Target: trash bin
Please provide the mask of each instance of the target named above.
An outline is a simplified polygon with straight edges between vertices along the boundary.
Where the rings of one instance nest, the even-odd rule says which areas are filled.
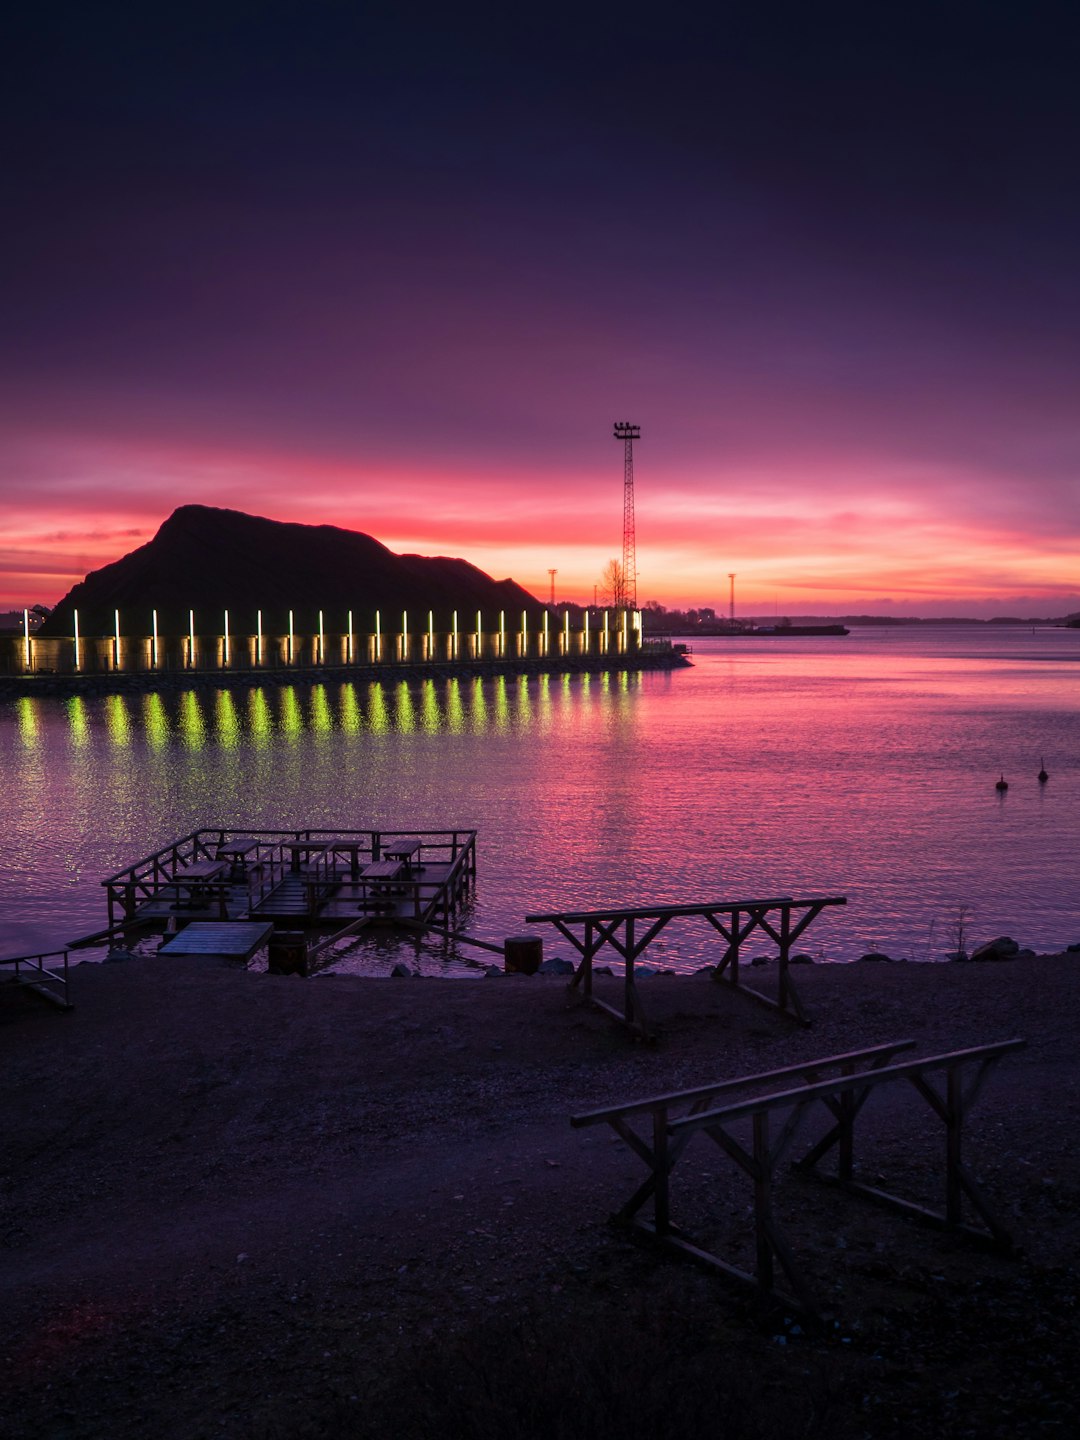
[[[308,972],[307,938],[304,932],[288,931],[275,931],[268,943],[268,968],[270,973],[290,975],[295,974],[306,976]]]
[[[504,941],[504,969],[506,973],[522,973],[528,975],[535,974],[539,968],[543,958],[543,943],[541,938],[532,936],[507,937]]]

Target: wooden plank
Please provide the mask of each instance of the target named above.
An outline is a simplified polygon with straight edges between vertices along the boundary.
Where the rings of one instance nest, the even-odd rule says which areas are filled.
[[[627,1103],[584,1112],[571,1118],[571,1125],[577,1127],[607,1121],[614,1115],[625,1115],[661,1107],[670,1108],[683,1103],[690,1103],[751,1085],[763,1085],[787,1078],[841,1066],[850,1066],[877,1059],[890,1058],[901,1051],[913,1048],[916,1042],[910,1038],[790,1065],[769,1072],[733,1078],[685,1090],[663,1093]]]
[[[221,875],[226,869],[225,861],[219,860],[197,860],[177,869],[170,878],[169,883],[176,884],[185,884],[191,881],[209,881]]]
[[[159,954],[170,956],[179,955],[199,955],[248,960],[272,935],[274,927],[271,922],[206,922],[194,921],[160,947]]]
[[[844,1072],[836,1077],[710,1109],[697,1109],[679,1119],[668,1120],[670,1104],[705,1104],[715,1096],[703,1087],[571,1117],[575,1126],[606,1120],[644,1161],[650,1173],[618,1213],[619,1218],[742,1281],[751,1281],[764,1293],[775,1296],[775,1260],[779,1260],[788,1283],[794,1288],[799,1308],[812,1315],[819,1309],[773,1212],[772,1188],[776,1170],[793,1140],[801,1117],[820,1098],[838,1122],[806,1158],[811,1164],[840,1139],[839,1173],[836,1178],[814,1175],[828,1183],[1000,1249],[1011,1249],[1012,1240],[962,1163],[961,1142],[967,1094],[962,1085],[964,1067],[978,1067],[980,1080],[1000,1057],[1025,1046],[1017,1039],[892,1064],[884,1063],[912,1042],[900,1042],[814,1061],[775,1072],[720,1083],[727,1089],[786,1079],[792,1070],[807,1076],[833,1064]],[[852,1173],[853,1123],[870,1091],[878,1085],[901,1079],[913,1081],[946,1127],[946,1206],[942,1213],[855,1180]],[[750,1276],[683,1238],[671,1221],[669,1178],[688,1141],[701,1129],[748,1175],[754,1187],[755,1277]],[[725,1123],[751,1119],[753,1136],[751,1152],[724,1128]],[[626,1115],[651,1109],[652,1143],[631,1129]],[[785,1107],[792,1111],[774,1144],[770,1135],[770,1114]],[[923,1073],[945,1070],[945,1101],[927,1084]],[[987,1229],[965,1223],[960,1210],[965,1195]],[[638,1219],[634,1212],[652,1196],[654,1224]],[[877,1068],[852,1070],[870,1058],[878,1061]]]
[[[373,862],[361,868],[360,878],[365,881],[373,880],[384,881],[392,881],[401,877],[406,869],[402,861],[392,860]]]
[[[703,1127],[711,1123],[725,1123],[757,1113],[785,1107],[808,1099],[881,1084],[896,1078],[906,1078],[930,1070],[945,1069],[958,1062],[992,1056],[999,1056],[1026,1047],[1025,1039],[1015,1038],[1008,1041],[913,1060],[880,1069],[826,1080],[795,1090],[782,1091],[772,1095],[751,1099],[718,1109],[676,1119],[670,1124],[673,1132]]]
[[[527,923],[555,922],[582,923],[589,921],[620,920],[627,917],[654,918],[664,913],[671,917],[701,915],[754,908],[767,909],[783,905],[802,906],[817,904],[846,904],[846,897],[799,900],[788,897],[774,897],[768,899],[741,901],[722,901],[681,905],[668,905],[633,908],[610,907],[602,910],[559,912],[525,917]]]

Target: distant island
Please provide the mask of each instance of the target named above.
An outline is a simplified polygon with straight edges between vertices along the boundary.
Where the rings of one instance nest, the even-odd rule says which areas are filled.
[[[803,635],[834,635],[847,633],[850,628],[877,627],[934,627],[962,625],[975,627],[1026,626],[1080,627],[1080,615],[1053,617],[997,617],[987,620],[963,616],[932,618],[866,615],[776,617],[758,616],[742,616],[733,621],[709,607],[685,610],[669,610],[658,604],[649,604],[642,611],[644,633],[648,635],[690,635],[713,636],[754,634]]]
[[[358,627],[371,628],[376,610],[382,610],[385,623],[409,610],[422,626],[429,610],[435,611],[445,629],[454,610],[470,625],[479,609],[491,627],[501,610],[517,624],[525,611],[532,626],[540,622],[545,607],[512,579],[497,581],[463,559],[396,554],[369,535],[331,526],[279,522],[227,509],[188,504],[175,510],[149,542],[83,579],[57,604],[40,627],[42,637],[70,635],[76,608],[82,635],[112,634],[118,609],[125,629],[148,634],[154,611],[161,636],[186,634],[192,609],[198,622],[216,626],[227,609],[234,633],[255,633],[258,611],[266,632],[287,630],[290,612],[297,632],[317,633],[319,611],[326,612],[327,623],[343,629],[347,611],[354,611]]]

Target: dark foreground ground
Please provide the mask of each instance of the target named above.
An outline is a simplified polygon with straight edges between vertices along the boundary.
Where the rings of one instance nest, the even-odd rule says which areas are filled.
[[[699,977],[653,977],[644,993],[664,1032],[656,1046],[635,1045],[602,1015],[570,1002],[560,979],[512,977],[479,981],[290,979],[149,960],[78,968],[70,1015],[0,995],[0,1433],[6,1440],[231,1437],[620,1437],[1069,1437],[1080,1430],[1076,1393],[1080,1164],[1077,1144],[1080,957],[980,965],[804,967],[797,978],[815,1024],[804,1031]],[[1000,1065],[972,1118],[968,1157],[1023,1248],[1016,1258],[996,1257],[805,1180],[784,1181],[781,1218],[831,1310],[825,1329],[813,1334],[782,1309],[764,1313],[718,1278],[639,1246],[605,1222],[640,1177],[637,1159],[605,1129],[571,1130],[567,1117],[592,1106],[910,1035],[926,1053],[1024,1035],[1029,1047]],[[868,1117],[866,1174],[937,1200],[941,1130],[915,1092],[895,1092]],[[681,1164],[677,1219],[746,1259],[750,1193],[715,1148],[700,1138]]]

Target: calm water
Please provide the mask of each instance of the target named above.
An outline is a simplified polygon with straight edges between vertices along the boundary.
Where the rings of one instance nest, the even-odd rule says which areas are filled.
[[[0,954],[54,946],[105,923],[100,879],[197,825],[475,827],[479,832],[478,901],[467,922],[471,933],[493,941],[521,931],[525,913],[624,902],[682,902],[820,893],[848,895],[848,908],[824,914],[808,932],[806,948],[821,959],[852,959],[870,947],[922,961],[952,949],[956,916],[967,906],[969,941],[1006,933],[1039,950],[1080,940],[1076,855],[1080,810],[1080,631],[957,629],[857,631],[845,638],[698,641],[694,669],[663,675],[427,682],[0,703]],[[672,928],[650,961],[690,969],[707,957],[704,931]],[[341,968],[385,972],[394,948],[367,944],[342,961]],[[437,970],[441,951],[425,946],[424,965]],[[1044,787],[1035,780],[1043,756],[1051,779]],[[993,787],[1002,770],[1011,784],[1003,797]]]

